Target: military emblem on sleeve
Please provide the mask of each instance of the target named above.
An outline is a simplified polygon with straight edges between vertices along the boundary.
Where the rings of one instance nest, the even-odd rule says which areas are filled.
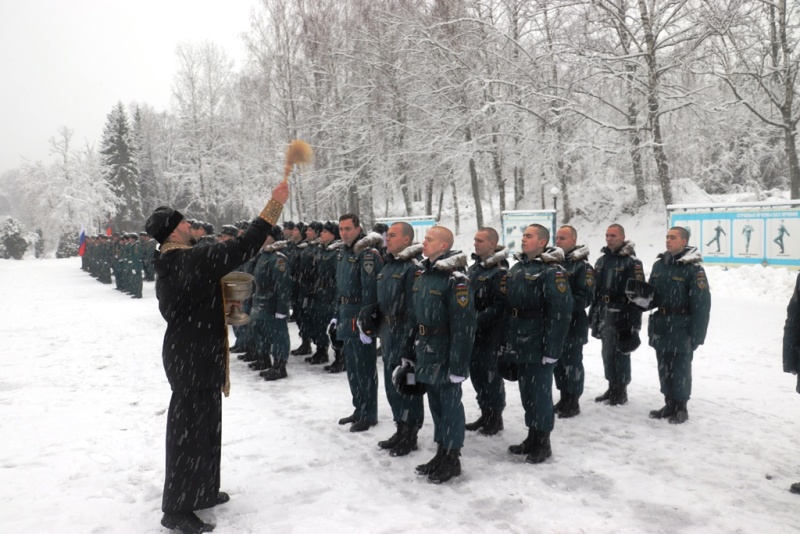
[[[277,269],[281,272],[285,272],[287,267],[287,263],[285,258],[278,258],[276,262]]]
[[[562,271],[556,271],[555,276],[555,285],[560,293],[565,293],[567,289],[568,285],[567,279]]]
[[[367,274],[372,275],[374,268],[374,258],[372,254],[365,254],[364,259],[363,265],[364,269]]]
[[[503,274],[500,279],[500,290],[501,294],[507,294],[507,275]]]
[[[641,281],[645,281],[645,278],[643,270],[643,266],[639,263],[637,263],[634,268],[634,273],[636,280]]]
[[[697,286],[700,290],[704,290],[708,288],[708,284],[705,272],[702,269],[697,272],[696,276]]]
[[[459,283],[455,287],[455,297],[458,303],[462,308],[466,308],[469,303],[469,293],[467,285]]]
[[[593,287],[594,283],[595,274],[593,269],[589,266],[587,266],[585,276],[585,282],[588,287]]]

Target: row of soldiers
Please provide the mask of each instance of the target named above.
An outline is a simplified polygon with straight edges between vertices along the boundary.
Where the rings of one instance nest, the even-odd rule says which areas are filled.
[[[104,235],[90,236],[86,238],[86,249],[81,259],[81,268],[103,283],[112,284],[112,273],[117,290],[128,294],[137,299],[142,297],[143,281],[153,281],[155,275],[153,267],[153,256],[156,249],[156,243],[145,231],[138,234],[132,233],[115,233],[110,236]]]
[[[590,333],[601,341],[607,390],[594,400],[614,406],[627,403],[627,387],[631,380],[630,354],[639,346],[642,311],[653,310],[649,323],[649,341],[656,351],[664,406],[651,412],[649,416],[678,424],[687,421],[693,351],[704,342],[710,311],[710,292],[698,251],[688,246],[689,232],[678,226],[667,231],[666,249],[654,266],[648,281],[622,226],[613,223],[606,232],[606,247],[593,267],[588,261],[588,247],[578,244],[575,227],[561,226],[550,248],[550,232],[539,224],[526,227],[513,268],[494,228],[482,228],[475,234],[471,266],[464,253],[453,249],[453,233],[441,226],[430,228],[422,244],[414,244],[414,229],[405,222],[395,223],[382,235],[363,232],[356,214],[345,214],[336,222],[285,225],[273,230],[260,254],[245,268],[255,275],[257,288],[250,308],[251,326],[237,330],[237,349],[268,380],[284,379],[290,349],[287,322],[292,309],[303,341],[295,354],[309,354],[311,342],[317,346],[308,363],[327,362],[329,342],[334,344],[334,371],[345,367],[355,411],[338,422],[359,433],[378,423],[377,341],[381,343],[385,392],[397,428],[395,434],[377,445],[398,457],[417,449],[417,434],[423,423],[422,394],[427,395],[434,424],[435,458],[416,469],[437,484],[461,474],[460,453],[467,429],[491,436],[504,429],[505,379],[518,382],[528,435],[522,443],[509,447],[509,453],[525,455],[529,463],[541,463],[551,456],[550,436],[556,415],[564,419],[578,415],[584,387],[583,350]],[[472,380],[481,414],[477,420],[466,424],[460,385],[468,377]],[[554,379],[561,398],[554,405],[551,388]]]

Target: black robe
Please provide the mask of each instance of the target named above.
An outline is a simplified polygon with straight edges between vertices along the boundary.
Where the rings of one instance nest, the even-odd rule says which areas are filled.
[[[256,219],[241,237],[206,247],[179,248],[162,253],[153,263],[157,275],[156,288],[160,311],[167,323],[162,352],[163,363],[172,392],[167,421],[166,450],[166,472],[162,508],[163,512],[188,512],[213,506],[216,502],[220,484],[221,414],[221,390],[225,382],[225,365],[227,330],[220,279],[256,254],[266,239],[271,226],[261,219]]]

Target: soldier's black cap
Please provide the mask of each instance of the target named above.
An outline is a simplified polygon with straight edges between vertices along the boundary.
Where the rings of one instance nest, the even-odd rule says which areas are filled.
[[[283,228],[286,230],[293,230],[295,227],[295,223],[292,221],[285,221],[283,225]]]
[[[140,231],[138,234],[140,237],[145,236],[149,236],[149,234],[148,233],[144,231]]]
[[[299,221],[295,223],[295,228],[299,230],[302,236],[303,235],[304,235],[307,225],[304,221]]]
[[[228,235],[233,237],[237,237],[238,235],[238,230],[236,226],[230,225],[225,225],[222,227],[221,234],[224,235]]]
[[[327,231],[333,234],[337,240],[340,238],[338,223],[334,221],[329,220],[322,224],[322,229]]]
[[[145,229],[149,235],[153,236],[159,243],[163,245],[165,241],[183,219],[183,215],[176,210],[165,206],[162,206],[155,209],[146,222]]]
[[[204,223],[203,226],[207,235],[211,235],[215,234],[213,225],[210,223]]]
[[[387,232],[389,228],[387,224],[383,223],[377,223],[373,226],[372,231],[377,233],[379,234],[383,234]]]
[[[308,228],[311,228],[317,235],[322,231],[323,227],[323,223],[319,221],[313,221],[308,224]]]
[[[275,241],[280,241],[284,240],[283,231],[283,227],[282,229],[281,225],[275,224],[271,229],[269,233],[270,237],[271,235]]]

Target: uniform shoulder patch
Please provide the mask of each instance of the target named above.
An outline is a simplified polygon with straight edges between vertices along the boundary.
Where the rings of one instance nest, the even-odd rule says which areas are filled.
[[[500,292],[503,294],[507,294],[507,273],[506,275],[505,273],[501,275],[500,280]]]
[[[557,270],[554,275],[555,286],[560,293],[565,293],[568,287],[568,283],[565,275],[563,271]]]
[[[587,265],[585,275],[585,282],[588,287],[592,287],[594,286],[595,278],[595,274],[594,270],[591,266]]]
[[[697,287],[701,290],[704,290],[708,288],[708,283],[704,269],[699,269],[696,274]]]
[[[457,302],[462,308],[466,308],[469,303],[469,292],[467,284],[463,283],[458,283],[455,287],[455,297]]]
[[[642,265],[640,262],[636,262],[634,266],[634,275],[637,281],[645,281],[645,278]]]
[[[370,253],[366,253],[364,256],[363,263],[364,270],[368,275],[372,275],[375,265],[375,260],[374,255]]]
[[[278,257],[276,261],[276,263],[277,269],[281,272],[285,272],[287,267],[287,261],[285,257]]]

